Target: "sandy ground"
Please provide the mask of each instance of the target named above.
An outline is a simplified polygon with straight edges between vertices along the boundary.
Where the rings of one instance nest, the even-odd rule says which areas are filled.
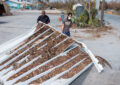
[[[107,14],[106,13],[105,18],[108,22],[109,21],[114,28],[113,30],[106,33],[102,33],[100,37],[95,37],[89,33],[82,32],[84,31],[84,29],[80,29],[78,30],[72,29],[71,31],[72,37],[76,38],[76,39],[81,41],[87,44],[88,48],[96,55],[102,56],[104,58],[110,62],[113,68],[114,69],[110,69],[107,67],[105,67],[105,71],[99,74],[94,66],[89,70],[82,75],[71,84],[72,85],[119,85],[120,83],[120,52],[119,54],[120,46],[120,28],[119,28],[120,26],[119,21],[120,23],[120,18],[119,16],[115,16]],[[10,16],[0,17],[0,44],[1,44],[7,41],[20,35],[24,32],[25,32],[29,31],[32,27],[36,25],[36,20],[40,13],[36,12],[23,12],[25,13],[21,12],[17,13],[14,11],[14,16]],[[56,28],[56,29],[60,31],[60,26],[61,22],[58,21],[58,17],[61,15],[49,14],[51,21],[50,25],[51,25]],[[93,36],[92,38],[90,37]]]

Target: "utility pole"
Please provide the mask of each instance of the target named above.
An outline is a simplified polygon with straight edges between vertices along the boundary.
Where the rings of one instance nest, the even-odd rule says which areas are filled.
[[[105,0],[102,0],[101,11],[101,25],[103,28],[104,16],[104,10]]]

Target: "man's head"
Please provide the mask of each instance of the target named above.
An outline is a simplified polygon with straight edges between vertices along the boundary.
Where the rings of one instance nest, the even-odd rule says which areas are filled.
[[[70,11],[67,16],[68,20],[71,20],[72,16],[72,13]]]
[[[42,16],[45,16],[46,13],[43,9],[42,14]]]

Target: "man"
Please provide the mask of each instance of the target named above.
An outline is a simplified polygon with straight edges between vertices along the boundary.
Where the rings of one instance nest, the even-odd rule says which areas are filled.
[[[42,22],[44,23],[47,24],[51,23],[50,22],[50,20],[48,16],[47,16],[45,11],[43,9],[42,14],[42,15],[38,17],[37,22],[38,24],[40,20]]]
[[[62,33],[63,33],[68,36],[70,36],[70,28],[72,25],[72,18],[71,20],[72,16],[72,13],[68,13],[67,18],[64,19],[62,23],[62,28],[61,29]]]

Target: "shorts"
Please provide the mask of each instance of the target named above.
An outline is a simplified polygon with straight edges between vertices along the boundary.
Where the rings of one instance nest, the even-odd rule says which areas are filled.
[[[70,32],[61,32],[64,34],[70,37]]]

